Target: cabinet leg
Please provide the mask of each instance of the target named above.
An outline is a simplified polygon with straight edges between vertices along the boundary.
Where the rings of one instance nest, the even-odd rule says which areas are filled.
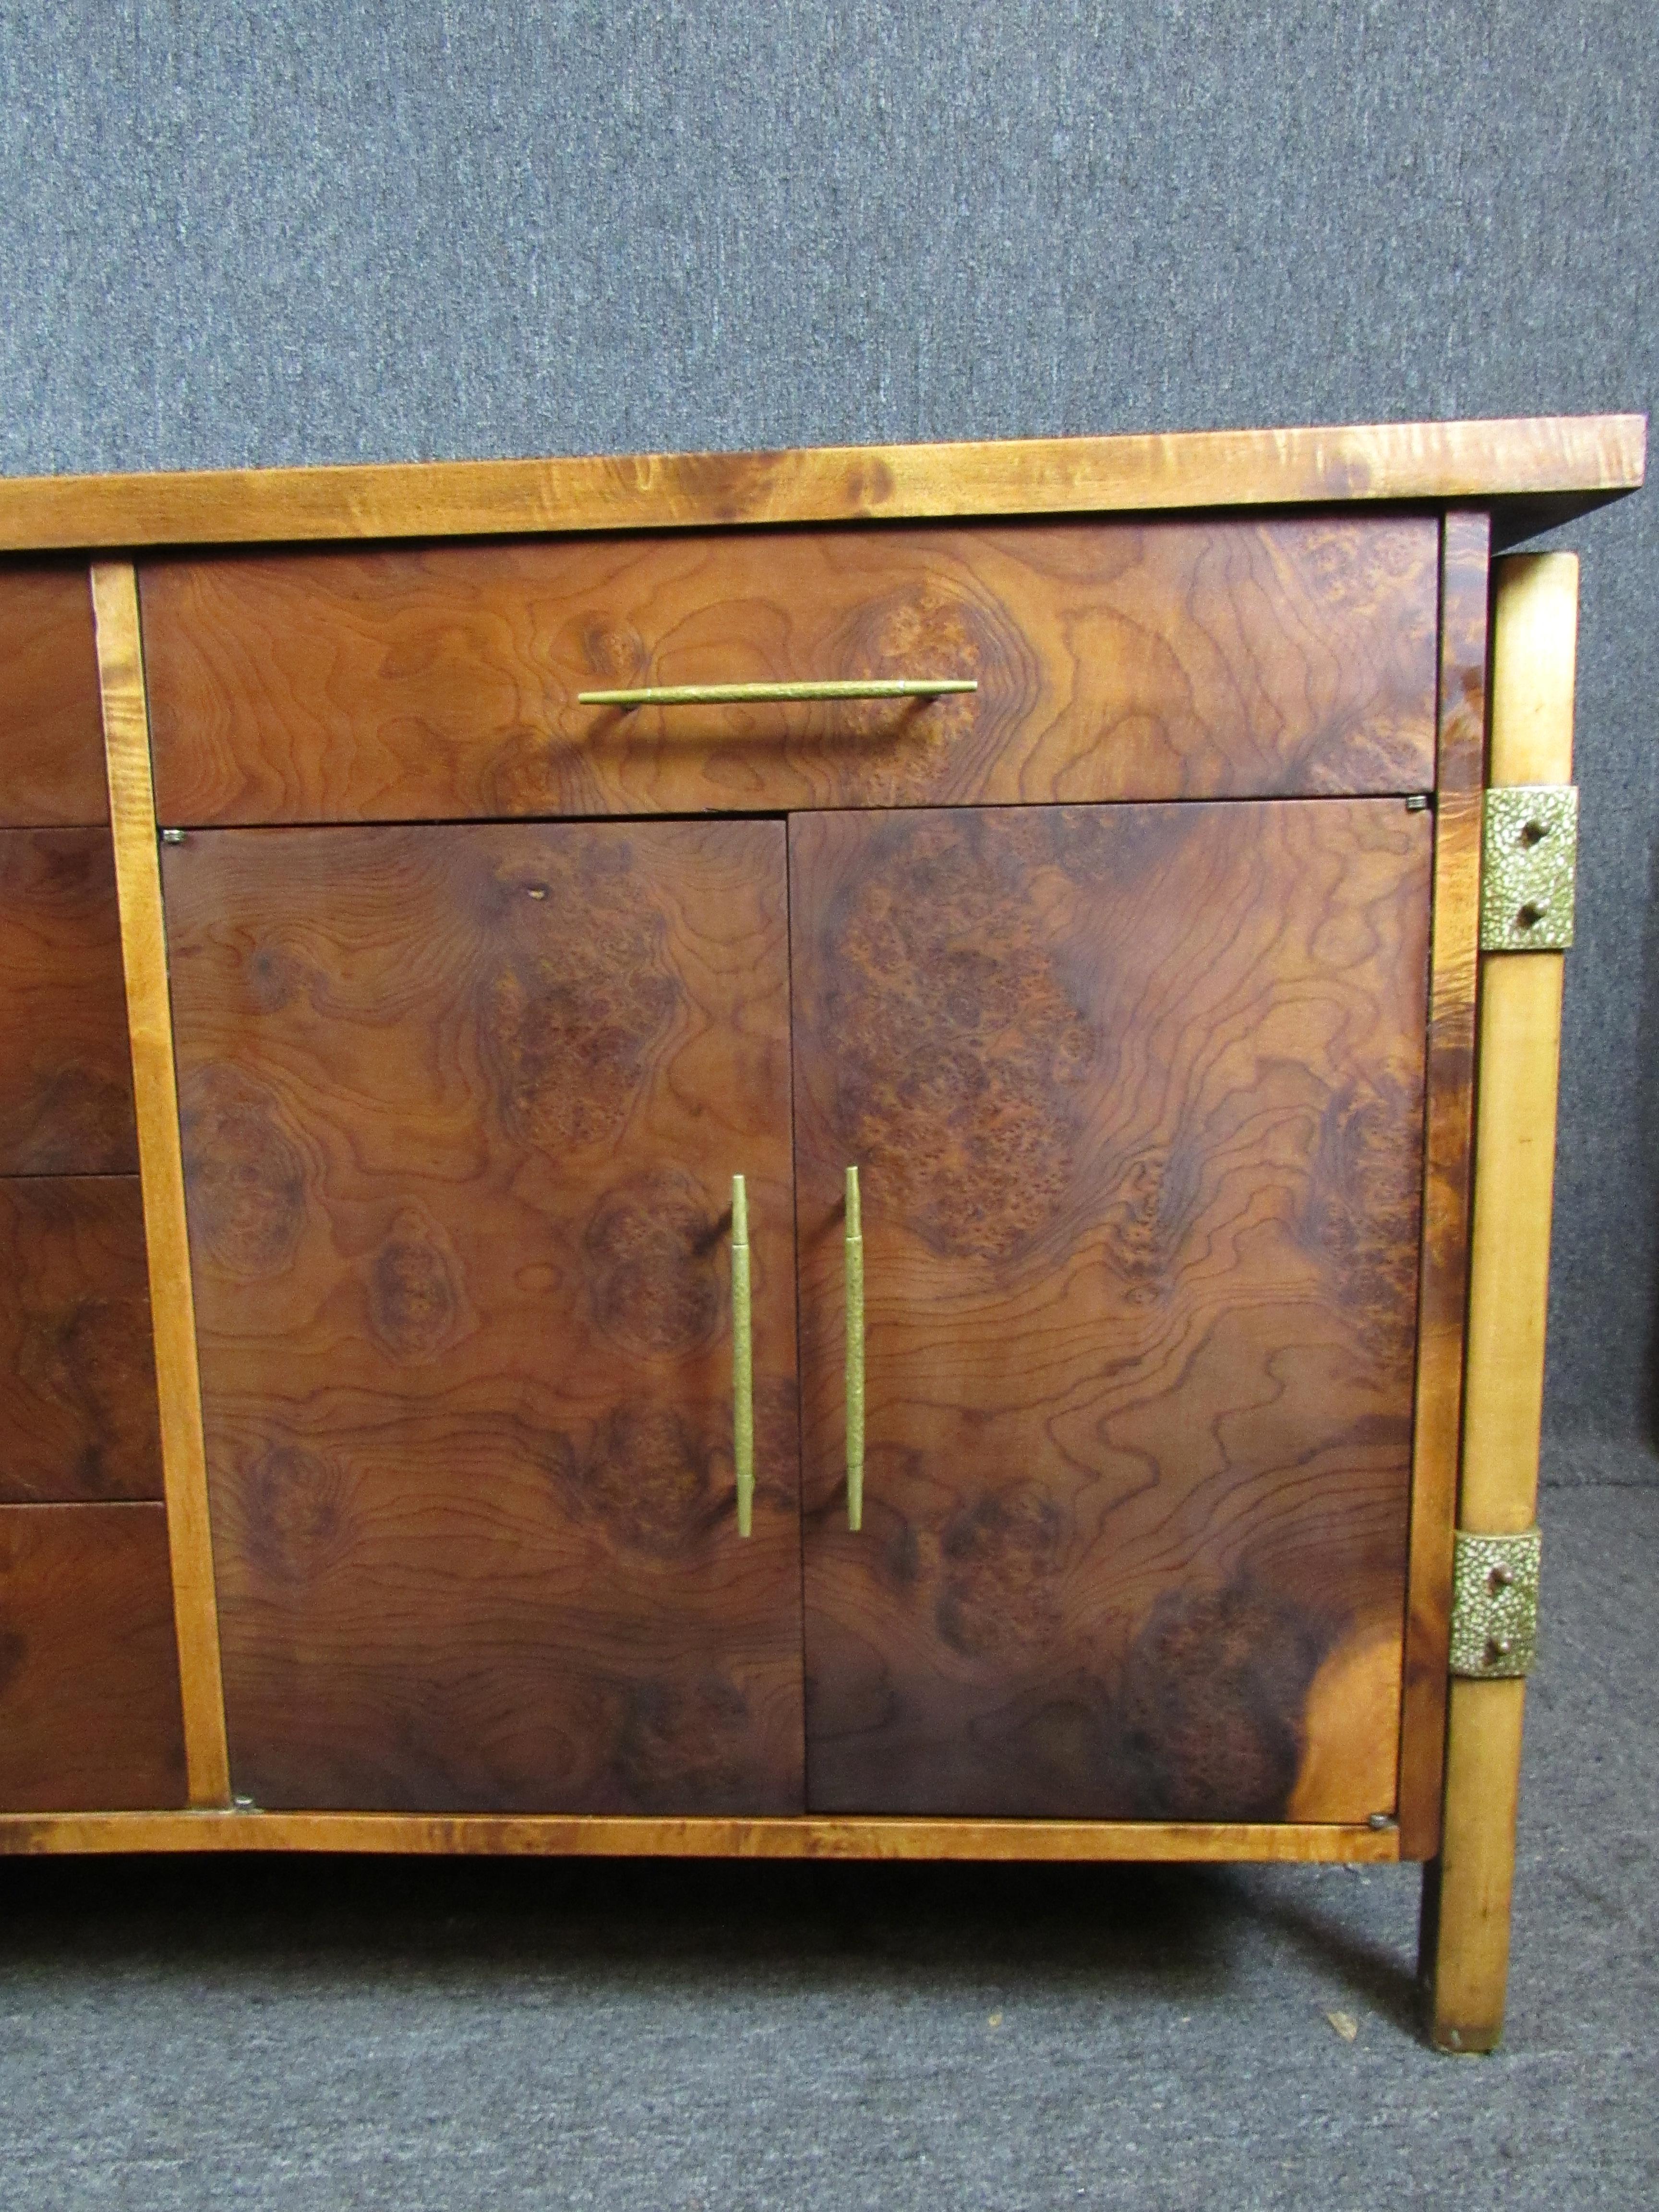
[[[1543,1388],[1563,954],[1552,951],[1491,951],[1480,956],[1476,1133],[1458,1527],[1470,1534],[1520,1534],[1534,1522]],[[1425,1872],[1420,1962],[1432,2044],[1449,2051],[1490,2051],[1501,2038],[1506,1991],[1516,1811],[1525,1693],[1525,1678],[1458,1678],[1449,1684],[1440,1860]],[[1508,556],[1494,565],[1488,785],[1566,784],[1571,775],[1577,587],[1577,556],[1558,553]]]
[[[1523,1679],[1487,1680],[1456,1680],[1450,1685],[1441,1856],[1425,1869],[1419,1957],[1430,2038],[1436,2048],[1452,2052],[1487,2052],[1495,2048],[1502,2034],[1507,1983],[1516,1814],[1525,1693]]]

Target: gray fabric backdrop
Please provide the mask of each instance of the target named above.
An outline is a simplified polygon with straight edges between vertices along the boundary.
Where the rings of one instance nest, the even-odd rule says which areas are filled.
[[[267,7],[159,0],[0,1],[0,471],[27,472],[957,437],[1649,407],[1656,386],[1659,8],[1608,0],[1141,0],[1135,5],[922,0],[570,7],[300,0]],[[1578,720],[1585,832],[1579,948],[1571,961],[1548,1410],[1556,1479],[1656,1464],[1628,1452],[1653,1436],[1659,1241],[1659,882],[1655,882],[1659,489],[1565,532],[1584,556]]]

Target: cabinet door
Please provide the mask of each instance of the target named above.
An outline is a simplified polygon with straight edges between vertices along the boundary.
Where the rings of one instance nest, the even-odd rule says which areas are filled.
[[[165,848],[165,884],[230,1746],[235,1787],[263,1805],[607,1811],[792,1811],[801,1806],[799,1565],[784,829],[760,822],[212,830]],[[747,1176],[753,1258],[757,1492],[750,1538],[737,1534],[733,1487],[729,1211],[733,1173]]]
[[[799,1228],[801,1259],[809,1806],[827,1812],[1358,1821],[1395,1804],[1419,1237],[1431,817],[1396,799],[805,816],[791,823]],[[864,1527],[850,1533],[846,1512],[842,1200],[846,1165],[861,1170],[867,1345]]]

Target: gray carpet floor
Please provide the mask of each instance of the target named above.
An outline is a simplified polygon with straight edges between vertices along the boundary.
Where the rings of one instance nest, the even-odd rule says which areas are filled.
[[[1659,1577],[1659,1489],[1606,1480],[1546,1494],[1546,1642],[1531,1699],[1508,2044],[1491,2060],[1436,2057],[1415,2033],[1411,1981],[1418,1884],[1413,1869],[1046,1869],[310,1862],[14,1863],[0,1872],[0,2203],[10,2212],[47,2207],[467,2208],[822,2208],[1274,2207],[1636,2207],[1659,2203],[1659,1991],[1654,1876],[1659,1801],[1650,1635]]]

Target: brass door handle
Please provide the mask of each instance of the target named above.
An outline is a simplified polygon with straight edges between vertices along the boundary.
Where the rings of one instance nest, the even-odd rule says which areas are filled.
[[[751,1534],[754,1484],[754,1452],[751,1282],[745,1177],[736,1174],[732,1179],[731,1268],[732,1346],[733,1453],[738,1536],[746,1539]]]
[[[977,680],[929,678],[720,684],[581,691],[577,694],[578,703],[617,707],[625,710],[642,706],[666,706],[833,700],[921,698],[977,691]]]
[[[865,1337],[863,1244],[858,1168],[849,1165],[845,1173],[845,1424],[848,1528],[854,1532],[861,1530],[865,1459]]]

